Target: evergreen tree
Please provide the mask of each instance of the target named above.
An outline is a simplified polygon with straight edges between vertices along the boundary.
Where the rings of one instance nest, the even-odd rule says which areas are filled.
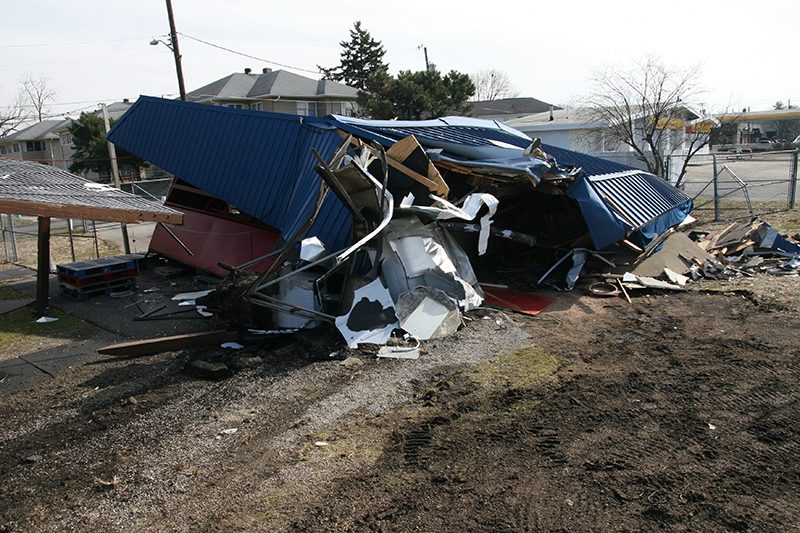
[[[73,138],[73,144],[76,148],[75,159],[68,167],[69,172],[77,173],[84,171],[92,171],[102,174],[111,175],[111,166],[103,118],[95,114],[82,112],[79,118],[71,123],[68,129]],[[117,147],[116,152],[118,167],[121,173],[135,171],[140,168],[150,166],[147,162]],[[111,119],[109,124],[113,125],[115,120]]]
[[[362,114],[378,119],[392,119],[417,120],[441,117],[450,114],[468,112],[473,106],[468,101],[475,91],[475,87],[468,75],[453,71],[443,77],[437,70],[417,71],[401,71],[395,80],[384,69],[371,75],[368,81],[371,91],[360,91],[358,101]]]
[[[342,47],[340,65],[332,68],[325,68],[318,66],[324,78],[344,83],[349,86],[364,90],[368,90],[367,82],[369,75],[382,69],[388,69],[388,65],[383,62],[385,51],[380,41],[374,40],[368,31],[361,27],[361,21],[356,21],[350,33],[351,38],[349,42],[345,41],[339,42]]]

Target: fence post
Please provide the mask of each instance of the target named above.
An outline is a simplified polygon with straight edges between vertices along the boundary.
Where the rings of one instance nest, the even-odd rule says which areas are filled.
[[[718,182],[717,161],[716,154],[713,154],[713,170],[714,200],[714,205],[715,221],[719,222],[720,218],[720,210],[718,188]]]
[[[17,247],[15,230],[14,229],[13,218],[11,214],[7,214],[8,229],[4,231],[4,242],[5,240],[5,234],[7,231],[10,237],[11,247],[11,256],[12,254],[11,262],[18,263],[19,259]]]
[[[795,207],[797,190],[798,170],[798,157],[800,154],[800,150],[794,150],[793,153],[791,171],[790,193],[789,196],[789,209],[794,209]]]

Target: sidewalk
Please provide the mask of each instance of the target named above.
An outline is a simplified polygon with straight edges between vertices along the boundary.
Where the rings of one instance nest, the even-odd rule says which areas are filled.
[[[145,268],[136,273],[137,286],[132,294],[119,298],[100,296],[84,301],[77,300],[61,293],[56,275],[51,275],[49,285],[50,307],[81,319],[98,327],[100,332],[91,338],[75,340],[69,343],[0,362],[0,395],[33,386],[38,382],[75,366],[105,360],[110,357],[97,354],[98,349],[108,345],[123,342],[214,330],[223,327],[217,318],[203,318],[195,312],[181,313],[163,320],[135,320],[147,312],[155,311],[154,315],[163,315],[186,309],[171,299],[175,294],[208,289],[205,285],[200,286],[194,283],[194,273],[190,270],[183,276],[165,279]],[[36,295],[35,270],[24,268],[0,271],[0,282],[20,293],[30,295],[32,300],[9,300],[8,307],[18,306],[17,302],[33,301]]]

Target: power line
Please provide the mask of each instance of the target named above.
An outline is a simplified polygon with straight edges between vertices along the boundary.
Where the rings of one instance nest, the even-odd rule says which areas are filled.
[[[295,70],[317,74],[319,74],[319,71],[306,69],[276,62],[240,52],[218,45],[199,39],[183,33],[177,32],[182,36],[209,46],[238,55],[252,59]]]

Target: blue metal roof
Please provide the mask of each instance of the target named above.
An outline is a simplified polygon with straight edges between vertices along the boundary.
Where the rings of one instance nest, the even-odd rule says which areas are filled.
[[[311,152],[312,147],[327,161],[341,142],[340,130],[389,146],[412,133],[424,148],[440,150],[433,157],[468,165],[527,173],[536,181],[553,167],[541,158],[523,157],[523,151],[533,141],[524,134],[495,121],[461,117],[450,117],[426,121],[371,121],[331,115],[318,118],[244,110],[142,96],[116,124],[107,137],[112,142],[274,227],[289,237],[307,220],[313,206],[320,179],[314,169],[317,163]],[[560,167],[571,166],[583,168],[585,179],[578,179],[567,193],[578,200],[598,248],[616,241],[632,229],[676,218],[691,209],[690,198],[657,177],[624,165],[543,144],[542,149],[554,157]],[[350,214],[335,195],[329,194],[309,234],[318,236],[330,249],[340,249],[349,242]]]
[[[314,169],[317,163],[310,149],[315,148],[326,161],[343,140],[327,119],[244,110],[142,96],[109,132],[108,139],[117,145],[162,168],[191,184],[280,230],[288,237],[303,224],[310,214],[320,179]],[[335,195],[329,194],[310,233],[316,235],[332,249],[341,249],[349,240],[350,215]]]
[[[542,150],[551,156],[555,158],[560,165],[568,165],[582,169],[587,176],[594,176],[622,172],[634,170],[634,167],[611,161],[574,151],[545,144],[542,144]]]
[[[656,176],[643,171],[631,171],[622,173],[602,176],[592,176],[588,178],[598,192],[603,196],[610,199],[614,207],[622,210],[627,221],[632,222],[635,230],[677,206],[692,200],[689,196]]]
[[[692,199],[684,193],[656,176],[640,170],[634,170],[614,174],[594,176],[585,176],[576,180],[567,191],[567,195],[578,201],[596,248],[600,249],[636,232],[638,242],[643,245],[648,244],[656,234],[660,234],[668,228],[681,222],[692,210]]]
[[[413,134],[423,147],[443,150],[446,155],[473,161],[473,167],[480,161],[492,161],[491,167],[500,165],[502,160],[515,161],[504,168],[520,170],[539,175],[540,164],[521,165],[523,158],[522,152],[534,141],[523,133],[496,121],[466,117],[449,117],[424,121],[376,121],[337,116],[331,116],[338,127],[356,135],[374,140],[388,147],[398,140]],[[587,175],[607,174],[632,170],[633,167],[553,146],[542,144],[542,150],[555,159],[558,165],[582,168]],[[524,158],[531,162],[533,158]]]

